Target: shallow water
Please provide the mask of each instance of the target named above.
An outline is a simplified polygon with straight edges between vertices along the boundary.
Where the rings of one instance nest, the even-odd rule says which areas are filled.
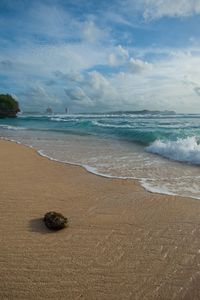
[[[16,119],[2,119],[0,122],[0,136],[18,141],[27,145],[35,147],[41,154],[60,161],[82,165],[90,171],[102,175],[126,178],[133,178],[138,179],[145,188],[151,191],[170,194],[175,194],[192,197],[200,199],[200,166],[200,147],[199,143],[200,135],[200,119],[198,115],[181,115],[163,116],[120,114],[116,115],[110,114],[104,115],[79,115],[29,116],[23,115]]]

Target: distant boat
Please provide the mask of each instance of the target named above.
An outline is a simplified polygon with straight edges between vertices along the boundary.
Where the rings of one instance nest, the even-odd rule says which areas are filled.
[[[53,109],[52,111],[51,107],[49,107],[46,109],[46,113],[51,114],[53,113]]]

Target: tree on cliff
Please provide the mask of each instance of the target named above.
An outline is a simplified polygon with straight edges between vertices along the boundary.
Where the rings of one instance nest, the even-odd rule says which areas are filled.
[[[8,94],[0,94],[0,117],[16,117],[17,113],[20,111],[18,102],[10,95]]]

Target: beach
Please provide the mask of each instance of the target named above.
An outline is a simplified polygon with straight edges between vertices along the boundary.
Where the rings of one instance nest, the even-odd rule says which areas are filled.
[[[151,192],[157,192],[163,194],[176,195],[200,199],[199,171],[200,159],[200,134],[199,130],[200,126],[200,115],[181,114],[165,115],[164,113],[156,114],[152,113],[146,114],[138,114],[131,112],[121,113],[81,114],[53,114],[48,115],[40,114],[22,114],[15,118],[10,118],[1,119],[0,130],[0,136],[3,138],[16,141],[34,148],[42,155],[54,160],[81,166],[95,174],[113,178],[134,179],[138,180],[145,189]]]
[[[92,174],[80,167],[61,163],[39,156],[35,150],[12,142],[0,140],[0,159],[1,169],[0,174],[1,206],[0,229],[1,244],[0,251],[0,299],[200,299],[199,281],[200,277],[200,201],[188,198],[150,193],[143,189],[137,181],[105,178]],[[58,232],[51,232],[45,226],[42,220],[44,214],[52,210],[60,212],[69,219],[69,227]]]

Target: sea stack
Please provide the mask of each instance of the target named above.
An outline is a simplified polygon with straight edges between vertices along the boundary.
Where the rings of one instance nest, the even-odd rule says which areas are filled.
[[[52,114],[53,112],[52,108],[50,107],[49,106],[46,110],[47,115],[48,114]]]

